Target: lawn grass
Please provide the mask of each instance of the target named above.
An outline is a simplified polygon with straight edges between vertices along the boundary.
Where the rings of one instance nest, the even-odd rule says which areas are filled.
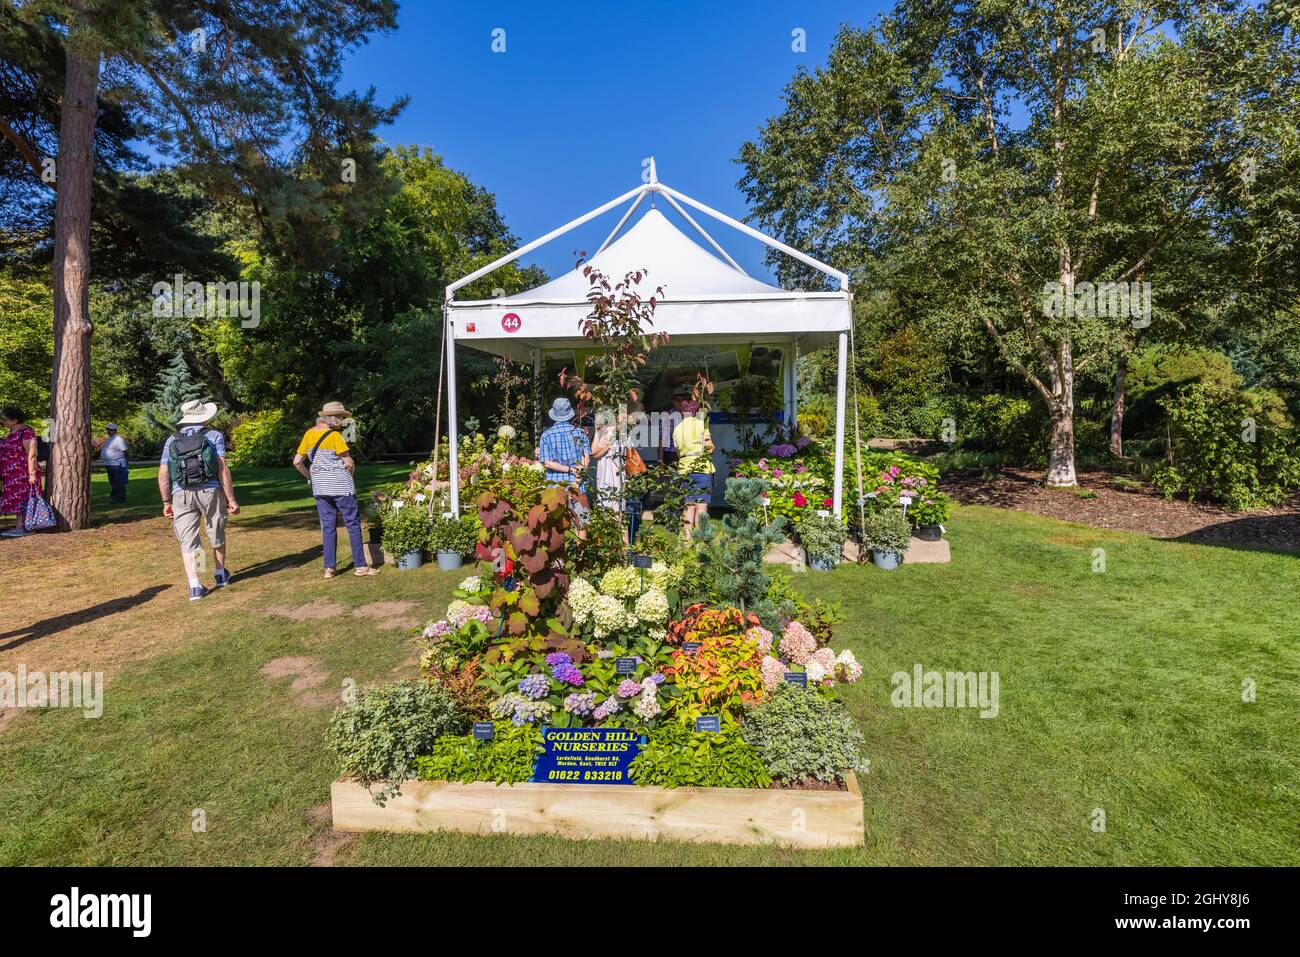
[[[800,575],[799,588],[843,603],[835,646],[853,648],[865,672],[843,697],[866,735],[872,772],[860,778],[866,802],[865,847],[824,852],[665,843],[579,842],[539,838],[367,834],[337,847],[336,864],[1300,864],[1299,654],[1290,627],[1300,571],[1295,556],[1168,542],[987,508],[964,507],[950,523],[954,562],[883,572],[868,566]],[[288,679],[259,675],[265,662],[290,656],[314,659],[329,677],[317,692],[414,673],[412,636],[350,613],[376,600],[413,602],[417,619],[440,612],[461,573],[386,571],[374,580],[319,581],[319,544],[305,484],[285,469],[237,474],[246,511],[232,532],[235,564],[272,569],[194,606],[163,593],[145,606],[76,627],[88,650],[129,616],[143,614],[183,636],[159,654],[124,665],[107,690],[104,717],[91,721],[66,711],[32,712],[0,732],[0,864],[307,864],[332,840],[322,811],[335,769],[321,741],[330,703],[301,704]],[[987,720],[970,710],[892,708],[890,676],[919,662],[928,670],[997,671],[1000,677],[1000,714]],[[78,573],[86,591],[50,596],[51,606],[91,602],[108,581],[134,589],[176,570],[141,568],[134,548],[108,544]],[[273,611],[325,599],[345,610],[329,620],[293,620]],[[40,588],[33,569],[0,578],[0,602],[17,589]],[[153,483],[133,476],[131,508],[153,515]],[[0,654],[0,671],[55,635]],[[364,481],[389,480],[405,468],[365,472]],[[1244,679],[1255,681],[1257,701],[1242,702]],[[206,832],[190,827],[196,808],[206,813]],[[1105,811],[1105,832],[1092,828],[1096,808]],[[1101,548],[1106,571],[1094,571]]]

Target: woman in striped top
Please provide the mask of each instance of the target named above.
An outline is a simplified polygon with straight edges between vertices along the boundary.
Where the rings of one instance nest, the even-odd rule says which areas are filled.
[[[350,414],[341,402],[327,402],[318,415],[316,425],[304,434],[293,460],[293,466],[310,481],[315,498],[322,531],[324,570],[324,579],[335,578],[337,555],[337,516],[342,515],[348,534],[355,574],[359,576],[376,575],[378,570],[367,565],[362,539],[360,519],[354,480],[355,464],[347,444],[339,430]]]

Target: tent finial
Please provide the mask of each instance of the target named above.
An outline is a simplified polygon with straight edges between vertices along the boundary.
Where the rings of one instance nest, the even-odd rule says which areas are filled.
[[[655,158],[652,156],[649,157],[648,182],[652,184],[657,184],[657,173],[656,169]]]

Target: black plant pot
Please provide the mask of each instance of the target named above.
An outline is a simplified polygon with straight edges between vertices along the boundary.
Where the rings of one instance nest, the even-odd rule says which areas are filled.
[[[942,537],[942,526],[935,524],[931,525],[921,525],[916,528],[915,533],[917,538],[924,541],[939,541]]]

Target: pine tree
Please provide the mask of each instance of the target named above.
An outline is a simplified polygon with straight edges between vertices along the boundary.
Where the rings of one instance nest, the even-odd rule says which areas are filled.
[[[160,373],[152,402],[144,408],[145,413],[151,424],[166,432],[173,431],[180,414],[180,406],[185,402],[201,398],[204,394],[202,385],[194,380],[182,351],[178,350],[166,368]]]
[[[770,547],[784,541],[785,517],[777,517],[769,524],[761,525],[757,518],[766,484],[759,478],[729,478],[726,483],[725,499],[732,511],[722,519],[721,526],[706,517],[693,537],[699,545],[701,563],[714,574],[718,593],[722,604],[739,608],[742,612],[755,614],[768,628],[779,631],[780,623],[777,619],[777,610],[768,596],[769,577],[764,570],[763,558]]]

